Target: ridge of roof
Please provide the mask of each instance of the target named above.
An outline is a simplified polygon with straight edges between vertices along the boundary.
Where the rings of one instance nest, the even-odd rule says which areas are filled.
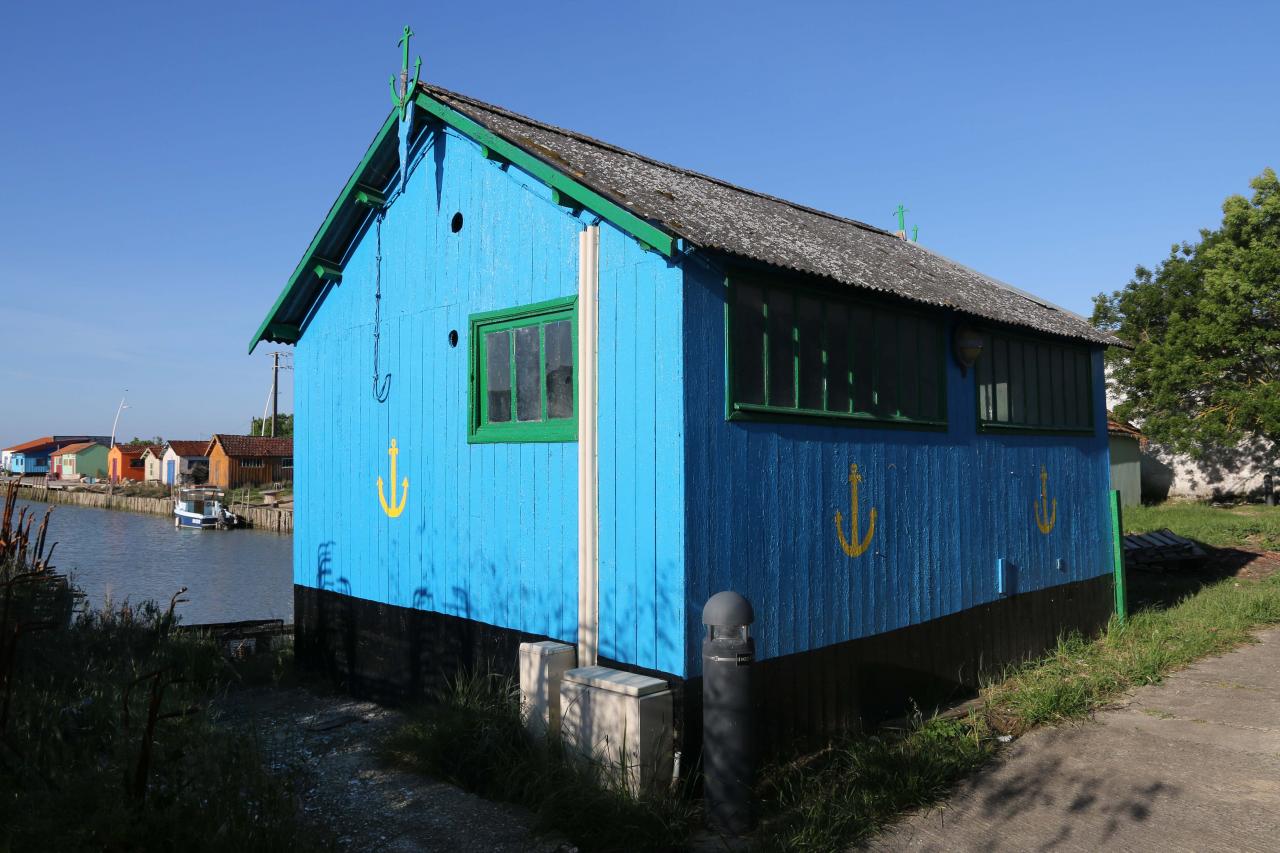
[[[806,205],[743,186],[721,178],[654,158],[583,133],[548,123],[495,104],[491,104],[451,90],[422,81],[418,86],[429,94],[440,95],[500,114],[510,119],[536,126],[621,155],[632,157],[657,167],[716,184],[732,190],[805,211],[812,214],[854,226],[882,236],[898,239],[894,233],[865,222]]]
[[[774,196],[675,165],[430,84],[419,83],[422,92],[604,197],[620,198],[629,212],[656,224],[698,246],[803,274],[814,275],[851,287],[881,292],[909,301],[949,309],[981,319],[1102,345],[1129,346],[1112,333],[1098,329],[1078,314],[875,226]],[[1001,303],[1001,294],[1017,296],[1026,308]],[[804,215],[830,224],[830,231],[815,221],[803,222]],[[865,234],[870,241],[860,245],[855,234]],[[663,186],[664,175],[674,183]]]

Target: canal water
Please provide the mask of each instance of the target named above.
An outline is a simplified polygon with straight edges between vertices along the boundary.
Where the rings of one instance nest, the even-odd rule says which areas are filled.
[[[292,536],[249,530],[199,530],[174,528],[171,517],[57,504],[51,516],[47,542],[58,542],[52,561],[54,568],[70,577],[86,595],[86,605],[99,609],[105,602],[138,604],[150,598],[167,607],[171,595],[184,586],[189,603],[178,606],[178,613],[185,624],[280,618],[292,623]],[[18,505],[42,515],[47,504],[18,501]]]

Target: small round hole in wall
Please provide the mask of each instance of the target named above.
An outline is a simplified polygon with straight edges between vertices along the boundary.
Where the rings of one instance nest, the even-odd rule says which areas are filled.
[[[448,334],[448,340],[450,347],[457,347],[459,340],[459,335],[457,330],[451,330]]]
[[[453,216],[450,225],[452,233],[457,233],[463,228],[463,214],[460,212],[456,212]]]

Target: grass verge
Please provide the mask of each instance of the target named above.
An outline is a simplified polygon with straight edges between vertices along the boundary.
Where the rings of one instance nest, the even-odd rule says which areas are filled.
[[[1280,549],[1280,507],[1253,505],[1224,508],[1196,502],[1171,502],[1158,505],[1129,507],[1123,510],[1123,521],[1126,534],[1169,528],[1181,535],[1215,547],[1226,548],[1249,546],[1271,550]]]
[[[1102,636],[1092,641],[1078,636],[1065,637],[1046,657],[1011,669],[983,690],[979,706],[964,719],[917,719],[908,732],[846,738],[815,756],[766,771],[763,793],[767,816],[758,840],[759,849],[809,851],[839,850],[870,836],[903,813],[939,801],[950,786],[985,763],[994,753],[996,735],[1019,735],[1036,726],[1080,719],[1112,702],[1129,689],[1159,682],[1163,677],[1202,658],[1249,643],[1257,629],[1280,623],[1280,574],[1257,579],[1229,578],[1209,585],[1170,607],[1137,612],[1123,626],[1114,620]]]
[[[452,681],[437,703],[425,708],[383,745],[386,756],[394,763],[443,779],[487,798],[523,805],[535,815],[536,830],[562,835],[584,850],[592,851],[681,849],[695,826],[696,809],[692,799],[679,791],[664,791],[648,796],[634,796],[600,765],[572,760],[558,740],[534,741],[526,733],[520,711],[518,686],[511,678],[474,671]]]

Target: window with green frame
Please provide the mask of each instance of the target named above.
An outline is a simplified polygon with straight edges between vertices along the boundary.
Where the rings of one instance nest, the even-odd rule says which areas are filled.
[[[472,315],[470,321],[469,442],[540,442],[577,440],[577,381],[575,365],[577,341],[575,296],[521,307]]]
[[[984,332],[982,352],[975,365],[979,424],[984,427],[1036,429],[1058,431],[1091,431],[1093,427],[1091,352],[1085,347],[1010,334]]]
[[[931,425],[945,425],[945,368],[942,324],[938,319],[909,311],[861,302],[834,295],[747,278],[730,280],[728,320],[730,417],[776,414]]]

